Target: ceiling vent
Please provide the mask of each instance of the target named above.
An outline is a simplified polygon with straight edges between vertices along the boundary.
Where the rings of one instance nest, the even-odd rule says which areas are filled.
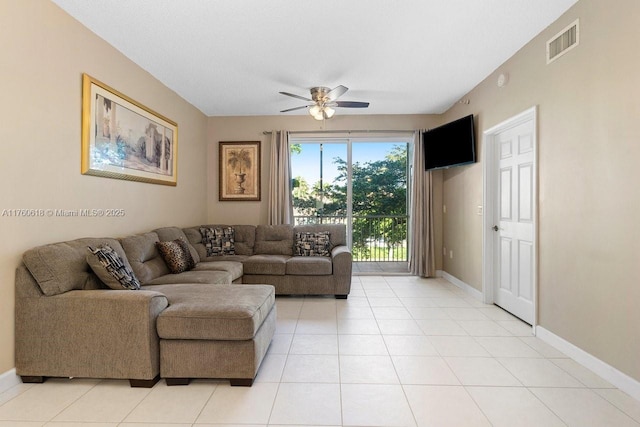
[[[579,44],[579,20],[576,20],[571,24],[553,37],[547,42],[547,64],[551,63],[575,47]]]

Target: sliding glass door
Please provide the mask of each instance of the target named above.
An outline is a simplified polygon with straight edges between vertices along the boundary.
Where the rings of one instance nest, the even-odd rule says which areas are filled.
[[[335,139],[321,138],[292,138],[291,161],[293,182],[292,188],[295,224],[312,223],[343,223],[347,225],[348,242],[353,252],[355,261],[368,262],[407,262],[408,234],[409,188],[410,165],[408,161],[412,147],[411,141],[394,138],[363,139],[359,138]]]

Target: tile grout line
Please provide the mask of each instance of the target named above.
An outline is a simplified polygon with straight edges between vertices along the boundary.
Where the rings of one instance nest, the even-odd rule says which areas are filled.
[[[134,410],[138,408],[141,403],[150,395],[155,386],[163,380],[159,380],[154,386],[150,388],[143,398],[135,405],[131,409],[131,410],[127,412],[124,416],[118,423],[118,425],[119,425],[125,422],[126,418],[132,414]]]
[[[484,417],[491,426],[495,425],[491,422],[491,421],[487,414],[485,412],[480,406],[479,404],[468,391],[466,386],[462,385],[462,387],[467,396],[468,396],[475,405],[476,407]]]
[[[606,390],[616,390],[633,399],[632,397],[625,393],[623,391],[616,388],[612,389],[610,388],[596,388],[592,389],[589,390],[591,390],[596,394],[612,405],[625,414],[630,418],[639,424],[640,424],[640,417],[636,418],[629,413],[624,409],[618,405],[596,391],[597,390],[605,391]]]
[[[219,385],[218,383],[214,384],[214,387],[206,401],[200,409],[194,420],[191,424],[192,424],[192,426],[196,424],[198,420],[209,403],[218,389]]]
[[[276,388],[276,391],[267,422],[267,426],[270,425],[276,403],[282,382],[282,380],[289,358],[290,353],[293,346],[293,342],[295,338],[299,320],[306,297],[304,296],[297,312],[296,325],[294,329],[293,329],[291,341],[287,350],[283,367],[278,380],[278,384]]]
[[[0,404],[0,408],[18,397],[30,389],[34,386],[34,384],[30,384],[20,383],[22,384],[17,384],[1,393],[0,395],[0,399],[1,399],[3,395],[7,394],[12,390],[15,388],[22,387],[25,389],[19,392],[14,396],[10,398],[4,402]]]
[[[384,339],[384,335],[381,334],[383,342],[391,360],[394,371],[399,381],[402,392],[405,400],[408,406],[412,416],[415,426],[419,426],[418,420],[413,408],[410,402],[405,388],[405,384],[403,384],[397,371],[397,368],[390,353],[386,340]],[[403,308],[407,309],[402,301],[399,297],[398,297],[403,307]],[[396,296],[398,296],[396,292],[392,290]],[[437,348],[436,351],[437,353]]]
[[[336,302],[335,307],[336,329],[337,357],[338,359],[338,383],[339,395],[340,421],[340,425],[343,426],[344,424],[344,411],[343,398],[342,379],[342,375],[340,347],[340,339],[338,319],[338,305]]]
[[[54,422],[54,419],[75,403],[79,401],[80,399],[105,380],[103,379],[101,380],[100,380],[86,391],[79,396],[63,408],[52,417],[52,418],[45,422],[46,423]],[[67,379],[72,380],[73,378],[74,377],[70,377]]]

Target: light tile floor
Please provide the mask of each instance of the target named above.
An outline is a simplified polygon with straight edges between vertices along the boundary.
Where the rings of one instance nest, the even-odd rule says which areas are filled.
[[[277,299],[278,317],[277,333],[252,388],[231,387],[225,381],[197,380],[186,386],[167,387],[163,381],[151,389],[131,389],[126,381],[74,379],[53,379],[38,385],[19,385],[0,395],[0,426],[245,426],[495,426],[640,426],[640,404],[593,373],[533,336],[529,327],[497,307],[484,305],[442,279],[421,279],[409,276],[354,276],[351,294],[347,300],[319,297],[282,297]]]

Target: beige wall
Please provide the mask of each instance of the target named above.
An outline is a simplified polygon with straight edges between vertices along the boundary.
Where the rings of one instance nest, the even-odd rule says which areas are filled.
[[[208,142],[208,211],[209,221],[213,222],[239,224],[266,224],[268,216],[269,173],[270,175],[269,158],[271,136],[262,134],[265,131],[285,129],[289,131],[312,131],[329,130],[411,130],[434,127],[441,123],[443,117],[435,115],[340,115],[339,110],[334,117],[323,125],[309,116],[285,116],[231,117],[209,117]],[[261,141],[262,157],[262,196],[260,202],[218,202],[218,141]],[[434,221],[436,248],[441,247],[442,237],[441,217],[442,183],[442,173],[438,170],[434,175],[434,199],[435,208]],[[436,265],[439,270],[442,264],[441,250],[436,249]]]
[[[458,104],[444,115],[447,121],[472,113],[476,115],[479,133],[533,106],[538,106],[539,192],[539,325],[640,381],[640,332],[640,311],[637,307],[640,300],[640,220],[639,161],[640,157],[640,101],[639,92],[640,60],[637,43],[640,38],[640,3],[636,0],[619,0],[615,6],[600,0],[582,0],[467,95],[470,105]],[[444,270],[480,290],[482,283],[482,218],[476,214],[476,206],[482,203],[482,164],[471,166],[447,171],[444,175],[444,200],[448,212],[444,217],[444,245],[454,250],[454,260],[444,259]],[[545,42],[576,19],[580,17],[580,45],[550,65],[545,62]],[[497,74],[508,72],[511,79],[505,88],[497,88]]]
[[[0,1],[0,49],[3,58],[0,70],[0,116],[3,124],[0,163],[0,210],[17,208],[68,209],[91,208],[120,208],[125,210],[125,218],[30,218],[0,217],[0,233],[3,242],[0,247],[0,374],[14,368],[14,271],[24,251],[36,245],[86,236],[119,236],[146,231],[158,226],[197,224],[206,219],[206,136],[207,117],[50,2],[43,0],[22,0],[18,1]],[[172,187],[80,175],[81,77],[83,71],[177,122],[179,127],[178,152],[178,186]]]

